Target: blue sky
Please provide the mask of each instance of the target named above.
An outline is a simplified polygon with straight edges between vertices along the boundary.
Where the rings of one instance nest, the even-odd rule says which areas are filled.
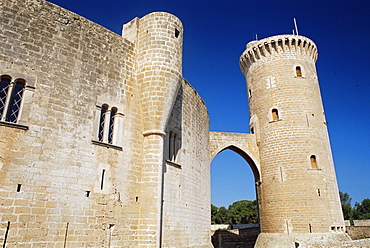
[[[167,11],[177,16],[182,20],[184,27],[183,75],[196,89],[207,105],[211,121],[211,131],[248,132],[249,118],[245,79],[240,70],[238,62],[246,44],[257,36],[261,39],[272,35],[292,33],[293,26],[293,18],[297,18],[299,34],[309,37],[316,43],[319,53],[317,68],[331,142],[340,191],[346,192],[353,198],[352,203],[360,202],[365,198],[370,198],[370,80],[370,0],[314,0],[306,1],[288,0],[282,1],[260,0],[123,0],[52,0],[51,2],[77,13],[121,35],[122,25],[137,17],[141,17],[153,11]],[[247,199],[255,199],[253,176],[248,164],[238,155],[230,151],[225,151],[216,156],[211,165],[212,183],[212,203],[217,206],[227,206],[236,200]]]

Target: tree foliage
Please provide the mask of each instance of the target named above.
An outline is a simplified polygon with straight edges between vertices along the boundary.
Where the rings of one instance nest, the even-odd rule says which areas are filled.
[[[227,208],[223,207],[225,206],[218,207],[211,204],[211,220],[212,224],[241,224],[258,223],[258,214],[257,201],[241,200],[233,203]],[[353,208],[351,204],[351,199],[348,193],[339,192],[342,208],[344,219],[349,220],[353,220],[370,219],[370,199],[368,198],[364,199],[361,203],[355,203]]]
[[[352,199],[348,196],[350,195],[346,193],[339,192],[341,202],[342,206],[343,215],[345,220],[370,219],[370,199],[365,199],[360,203],[355,203],[354,207],[352,207],[351,202]]]
[[[241,224],[258,223],[258,213],[257,204],[256,200],[252,201],[246,200],[240,200],[242,201],[237,201],[229,205],[228,209],[222,206],[219,208],[211,204],[211,220],[212,224]]]

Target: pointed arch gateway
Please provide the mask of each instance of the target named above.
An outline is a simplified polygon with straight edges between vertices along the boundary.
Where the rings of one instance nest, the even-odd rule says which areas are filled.
[[[259,157],[258,152],[258,148],[256,144],[255,135],[247,133],[240,133],[218,132],[210,132],[210,160],[212,161],[215,156],[219,153],[227,149],[231,150],[235,152],[245,159],[250,166],[254,175],[256,186],[259,186],[261,178],[260,173]],[[258,197],[258,191],[257,193],[257,199]]]

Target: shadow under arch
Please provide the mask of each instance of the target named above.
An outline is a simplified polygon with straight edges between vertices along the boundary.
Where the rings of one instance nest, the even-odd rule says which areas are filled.
[[[229,150],[233,151],[242,157],[249,165],[253,173],[256,185],[260,184],[260,173],[255,162],[253,160],[245,151],[238,147],[234,145],[229,145],[216,153],[212,160],[217,156],[217,154],[221,153],[222,151]]]

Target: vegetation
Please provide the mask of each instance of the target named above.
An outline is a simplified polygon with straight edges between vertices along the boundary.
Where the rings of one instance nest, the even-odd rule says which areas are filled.
[[[212,224],[243,224],[258,223],[258,211],[257,204],[256,200],[253,201],[245,200],[233,202],[228,208],[223,207],[225,206],[218,207],[211,204],[211,220]],[[355,203],[353,208],[351,204],[351,199],[349,195],[350,194],[339,192],[344,218],[346,220],[357,220],[370,219],[370,199],[368,198],[364,199],[361,203]]]
[[[252,201],[246,200],[240,200],[242,201],[237,201],[231,204],[227,210],[224,206],[218,207],[211,205],[211,218],[212,224],[241,224],[258,223],[258,213],[257,204],[256,200]]]
[[[355,203],[354,207],[351,206],[351,200],[352,200],[349,196],[349,194],[345,193],[339,192],[344,218],[346,220],[357,220],[370,219],[370,200],[369,198],[365,199],[360,203]]]

